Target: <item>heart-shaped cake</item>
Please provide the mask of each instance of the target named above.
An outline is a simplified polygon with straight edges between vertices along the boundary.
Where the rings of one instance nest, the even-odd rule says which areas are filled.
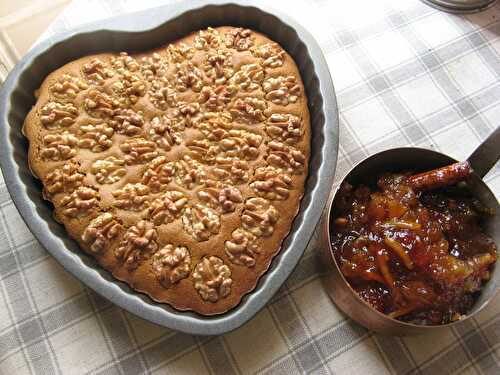
[[[298,69],[292,58],[276,43],[251,30],[231,27],[218,27],[200,31],[154,51],[136,54],[110,53],[87,56],[67,64],[48,76],[36,94],[38,99],[24,122],[23,132],[29,140],[29,163],[33,174],[42,181],[44,197],[53,203],[55,218],[64,225],[70,236],[103,267],[136,290],[147,294],[156,301],[167,303],[180,310],[191,310],[207,315],[222,313],[237,305],[243,296],[254,288],[260,276],[265,273],[289,231],[303,195],[310,150],[310,122],[306,96]]]

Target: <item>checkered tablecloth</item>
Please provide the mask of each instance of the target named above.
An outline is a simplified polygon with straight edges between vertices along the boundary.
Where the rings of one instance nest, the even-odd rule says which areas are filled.
[[[500,297],[467,324],[426,336],[399,338],[376,335],[352,322],[337,310],[326,294],[318,277],[315,248],[309,249],[290,278],[265,309],[240,329],[219,337],[196,337],[159,327],[131,315],[98,296],[62,269],[34,239],[18,214],[2,181],[0,185],[0,374],[137,374],[148,373],[205,374],[297,373],[404,374],[500,374]],[[338,95],[341,124],[337,180],[357,161],[375,152],[391,147],[411,145],[433,148],[463,160],[500,122],[500,4],[479,15],[456,16],[438,12],[414,0],[276,1],[272,3],[300,20],[318,40],[329,63]],[[47,31],[44,38],[81,23],[159,5],[160,1],[81,1],[73,2]],[[498,165],[486,179],[497,196],[500,191],[500,169]]]

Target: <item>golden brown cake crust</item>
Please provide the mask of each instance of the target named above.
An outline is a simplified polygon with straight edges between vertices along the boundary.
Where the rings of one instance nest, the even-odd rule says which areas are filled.
[[[292,58],[277,44],[257,32],[231,27],[219,27],[198,32],[151,52],[130,55],[111,53],[88,56],[69,63],[49,75],[37,92],[38,100],[24,121],[23,132],[29,140],[29,164],[33,173],[44,185],[44,197],[54,204],[54,214],[80,246],[116,277],[159,302],[165,302],[180,310],[192,310],[205,315],[220,314],[237,305],[243,296],[254,288],[260,276],[265,273],[289,231],[303,195],[310,151],[310,122],[306,97],[300,75]]]

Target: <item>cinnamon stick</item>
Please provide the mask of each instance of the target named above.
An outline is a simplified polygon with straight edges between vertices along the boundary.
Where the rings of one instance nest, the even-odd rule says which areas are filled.
[[[408,177],[408,183],[413,189],[419,191],[435,189],[452,185],[466,178],[472,173],[472,169],[468,161],[461,162],[458,162],[444,167],[421,173]]]

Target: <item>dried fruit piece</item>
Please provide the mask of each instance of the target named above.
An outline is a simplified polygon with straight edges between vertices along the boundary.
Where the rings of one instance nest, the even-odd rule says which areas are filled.
[[[167,224],[173,221],[178,218],[181,214],[188,201],[186,195],[181,192],[177,191],[168,191],[160,197],[152,201],[149,210],[149,214],[152,220],[156,225]]]
[[[115,219],[111,213],[107,212],[100,215],[91,221],[84,231],[81,237],[82,241],[88,245],[90,245],[90,250],[94,253],[100,253],[108,247],[113,239],[119,234],[122,229],[121,224]]]
[[[195,52],[195,49],[189,45],[186,45],[184,42],[179,44],[171,44],[167,47],[166,52],[168,59],[172,62],[176,63],[180,63],[186,60],[190,60],[193,56]]]
[[[136,112],[131,109],[118,109],[114,111],[113,119],[110,122],[110,123],[118,133],[123,134],[129,136],[133,136],[138,135],[142,133],[142,128],[144,124],[143,112],[141,111]]]
[[[225,297],[230,294],[232,282],[230,269],[220,258],[213,256],[205,257],[196,265],[192,275],[194,283],[194,287],[200,295],[204,301],[216,302],[221,298]]]
[[[130,227],[126,232],[121,241],[119,246],[115,251],[115,256],[124,263],[126,267],[130,270],[136,269],[139,265],[140,262],[148,258],[152,254],[156,252],[158,248],[157,239],[157,233],[152,223],[142,220]]]
[[[282,66],[285,58],[285,51],[276,43],[268,43],[261,45],[252,47],[251,51],[254,56],[263,59],[262,64],[265,68],[277,68]]]
[[[233,48],[239,51],[249,50],[248,49],[253,46],[254,42],[254,38],[251,31],[252,30],[240,28],[234,28],[227,32],[224,36],[225,46],[229,48]]]
[[[171,119],[166,116],[157,117],[152,118],[150,123],[150,127],[148,132],[150,139],[156,143],[158,147],[166,151],[170,151],[174,145],[178,145],[182,143],[182,139],[180,135],[179,127],[176,123],[175,120]]]
[[[92,210],[98,206],[100,197],[97,190],[93,188],[85,186],[80,186],[70,194],[62,198],[60,202],[63,214],[69,217],[76,218],[86,216],[88,212]]]
[[[249,267],[253,267],[255,264],[255,253],[259,252],[258,246],[255,244],[256,236],[249,232],[241,228],[239,228],[232,232],[232,239],[228,241],[225,241],[225,252],[231,262],[238,265],[243,265]]]
[[[191,257],[188,248],[183,246],[175,246],[172,244],[167,244],[152,256],[152,268],[161,285],[166,288],[170,288],[174,284],[178,282],[182,279],[189,276],[191,264]]]
[[[178,91],[183,92],[189,89],[193,90],[195,92],[200,92],[204,84],[201,70],[192,63],[188,62],[183,64],[176,64],[175,83],[175,87]]]
[[[266,160],[270,165],[275,167],[280,168],[290,173],[296,174],[300,174],[303,172],[306,160],[306,158],[302,152],[292,147],[280,142],[274,141],[270,141],[268,144],[268,155]]]
[[[286,200],[289,196],[289,192],[293,186],[293,182],[290,176],[284,173],[280,170],[271,166],[260,167],[255,170],[254,181],[250,185],[257,195],[270,200]]]
[[[264,90],[265,94],[265,98],[275,104],[286,106],[290,103],[295,103],[298,99],[301,93],[300,85],[299,84],[294,76],[281,76],[274,78],[269,78],[263,82],[262,86]]]
[[[253,91],[261,87],[261,83],[263,82],[264,78],[264,70],[259,64],[253,63],[251,64],[244,65],[230,78],[229,83],[232,85],[234,85],[243,91]]]
[[[267,105],[266,101],[259,99],[251,97],[247,97],[242,99],[238,98],[234,103],[230,110],[230,112],[234,120],[239,120],[245,123],[253,124],[261,122],[266,119]]]
[[[165,156],[159,156],[151,161],[148,168],[143,175],[142,183],[146,185],[150,188],[152,192],[156,193],[166,188],[166,185],[171,182],[175,173],[175,167],[174,162],[169,162]]]
[[[111,64],[114,69],[119,73],[123,75],[124,73],[129,72],[135,72],[139,70],[140,66],[136,59],[131,56],[126,52],[120,52],[118,56],[113,56],[111,59]]]
[[[79,130],[79,136],[78,145],[80,148],[89,149],[94,152],[100,152],[104,151],[110,147],[113,143],[111,139],[114,134],[114,130],[111,126],[106,123],[101,123],[96,125],[92,124],[84,124],[80,125]]]
[[[120,145],[120,149],[125,153],[125,160],[128,165],[140,164],[147,163],[159,155],[156,149],[156,144],[152,141],[147,140],[142,137],[135,137],[127,139]]]
[[[245,208],[241,217],[242,227],[258,237],[273,235],[274,227],[279,218],[279,214],[275,207],[271,205],[267,199],[261,198],[248,198],[245,203]]]
[[[199,50],[207,50],[210,48],[217,48],[222,41],[222,39],[218,31],[210,27],[205,30],[201,30],[195,38],[194,43],[194,47]]]
[[[211,171],[214,177],[218,180],[224,182],[235,184],[235,185],[244,183],[248,181],[249,177],[249,167],[248,162],[240,160],[234,159],[227,160],[226,158],[222,160],[217,160],[217,164],[213,167]]]
[[[304,132],[301,119],[297,116],[291,114],[273,113],[268,119],[266,123],[266,132],[272,139],[289,144],[294,144],[300,141]]]
[[[84,76],[89,83],[98,85],[102,85],[106,79],[113,77],[114,75],[113,71],[101,60],[97,58],[95,58],[83,65],[82,69]]]
[[[82,184],[85,175],[79,171],[79,164],[72,162],[63,165],[62,167],[55,169],[46,176],[44,183],[44,187],[43,194],[45,198],[49,198],[58,193],[72,193],[76,188]]]
[[[196,240],[200,242],[208,240],[213,235],[217,234],[220,229],[220,217],[213,209],[196,203],[194,206],[186,208],[182,216],[183,229]]]
[[[86,110],[89,115],[96,118],[107,119],[112,118],[115,112],[115,109],[119,107],[118,100],[114,99],[105,93],[94,89],[90,90],[84,102],[84,106]]]
[[[43,137],[43,146],[40,153],[43,158],[48,160],[57,161],[66,160],[71,158],[75,156],[77,152],[77,147],[78,139],[72,134],[68,132],[65,132],[61,134],[48,134]]]
[[[46,129],[51,130],[57,130],[61,129],[66,128],[74,124],[76,117],[78,117],[78,110],[73,104],[69,103],[64,104],[56,102],[50,102],[43,106],[40,112],[40,120]]]
[[[60,102],[74,101],[79,92],[88,89],[89,86],[82,80],[75,76],[71,74],[62,74],[57,80],[50,88],[51,94]]]
[[[220,210],[224,213],[233,212],[236,207],[236,203],[243,203],[243,197],[240,191],[236,188],[232,186],[219,184],[213,181],[207,181],[206,186],[197,192],[197,195],[201,202],[212,208]]]
[[[161,55],[157,53],[153,53],[151,56],[143,57],[141,60],[141,71],[143,75],[147,81],[152,82],[156,78],[160,78],[165,76],[168,68],[168,62],[164,59],[163,59]]]
[[[145,209],[149,206],[149,198],[150,188],[140,183],[128,183],[121,189],[116,190],[112,193],[115,198],[114,205],[115,206],[121,209],[132,211],[141,211]]]
[[[93,163],[91,167],[91,173],[96,176],[96,181],[101,184],[112,184],[119,181],[126,174],[125,161],[114,156],[110,156],[106,158],[98,160]]]

